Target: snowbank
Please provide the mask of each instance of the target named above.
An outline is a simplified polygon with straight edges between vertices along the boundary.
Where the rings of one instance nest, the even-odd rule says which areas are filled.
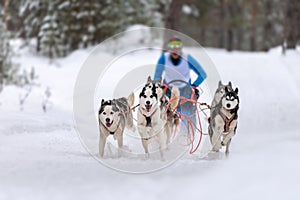
[[[293,199],[297,197],[300,174],[299,148],[300,142],[299,128],[300,72],[299,66],[300,60],[300,51],[288,51],[284,57],[278,48],[265,53],[234,52],[230,53],[217,49],[207,49],[208,54],[215,64],[224,82],[231,80],[234,86],[239,87],[241,102],[237,134],[232,143],[232,151],[230,156],[227,160],[220,154],[211,154],[205,159],[201,160],[195,155],[186,155],[174,164],[169,167],[155,173],[136,176],[117,172],[101,165],[86,152],[80,143],[73,126],[72,115],[72,96],[74,83],[81,65],[91,50],[78,50],[66,58],[59,59],[54,63],[33,53],[28,48],[18,49],[19,56],[14,59],[25,69],[35,68],[37,73],[39,86],[34,87],[28,97],[21,112],[18,98],[27,91],[13,86],[6,87],[0,95],[0,156],[0,199],[117,199],[121,198],[134,199],[181,199],[185,198],[222,199]],[[51,95],[49,99],[51,105],[45,114],[41,105],[46,87],[51,89]],[[191,54],[197,54],[199,50],[190,48]],[[124,157],[120,163],[131,164]]]

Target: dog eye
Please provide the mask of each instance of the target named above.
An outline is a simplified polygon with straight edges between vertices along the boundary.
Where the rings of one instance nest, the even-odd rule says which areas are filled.
[[[106,115],[106,112],[103,112],[103,115]]]
[[[115,113],[112,112],[109,114],[113,115]]]
[[[153,95],[151,95],[150,98],[153,98]]]
[[[142,97],[147,98],[147,96],[145,95]]]

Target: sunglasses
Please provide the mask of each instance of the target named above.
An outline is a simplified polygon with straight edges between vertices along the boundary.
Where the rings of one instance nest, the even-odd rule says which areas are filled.
[[[183,46],[183,42],[181,41],[171,41],[173,42],[169,42],[167,45],[169,49],[178,48],[182,47]]]

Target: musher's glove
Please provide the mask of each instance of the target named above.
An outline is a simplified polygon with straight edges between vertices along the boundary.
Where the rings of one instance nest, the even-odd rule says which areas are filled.
[[[200,95],[198,88],[198,86],[197,86],[193,84],[192,84],[194,92],[195,92],[195,99],[198,99]]]

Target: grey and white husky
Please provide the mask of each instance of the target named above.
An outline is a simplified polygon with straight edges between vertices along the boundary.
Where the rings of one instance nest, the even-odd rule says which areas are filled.
[[[106,101],[102,98],[101,104],[98,115],[99,121],[100,136],[99,147],[99,153],[101,157],[103,157],[107,136],[112,135],[114,139],[118,141],[118,156],[122,155],[121,154],[121,150],[123,146],[123,133],[126,126],[128,128],[135,132],[135,127],[133,123],[133,116],[132,112],[130,108],[134,105],[134,93],[131,93],[128,98],[123,97],[121,98]]]
[[[213,108],[212,106],[208,130],[212,146],[212,151],[218,152],[223,146],[227,146],[225,152],[227,156],[229,152],[229,148],[231,141],[232,137],[234,136],[236,132],[238,115],[239,104],[238,87],[234,91],[231,86],[233,85],[229,84],[224,87],[224,95],[218,95],[221,96],[219,102],[217,101]],[[225,85],[219,84],[219,88],[216,90],[220,92],[220,86],[222,87]]]

